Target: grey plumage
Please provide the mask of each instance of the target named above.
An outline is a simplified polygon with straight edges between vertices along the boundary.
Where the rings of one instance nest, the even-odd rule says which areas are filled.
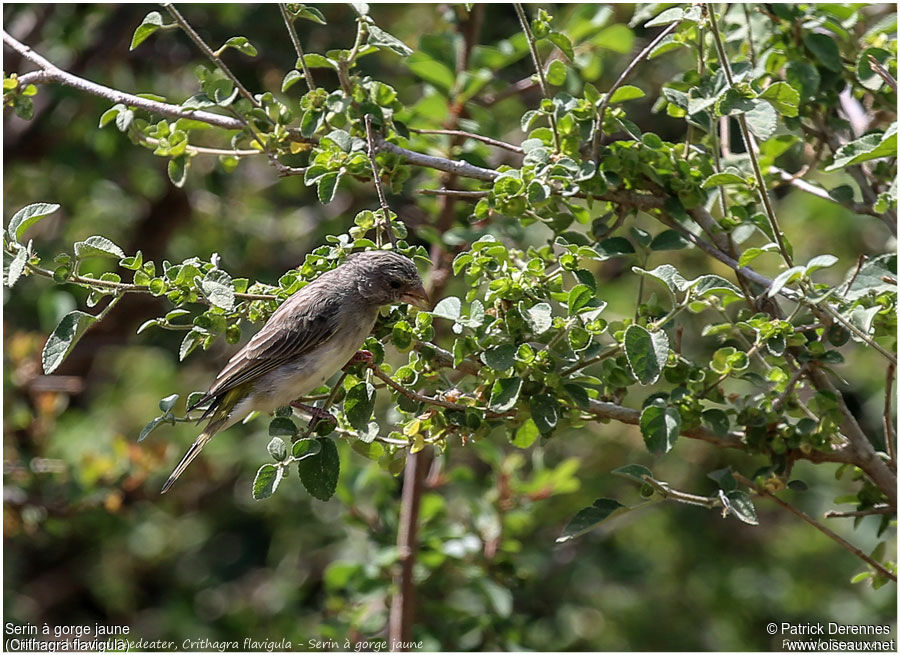
[[[394,252],[378,250],[351,255],[344,264],[323,274],[287,299],[272,315],[264,326],[222,369],[206,394],[189,409],[209,403],[200,420],[209,419],[206,429],[198,437],[163,487],[162,493],[166,492],[214,434],[236,423],[253,411],[271,411],[287,404],[322,384],[344,365],[359,348],[372,329],[381,306],[402,301],[427,307],[428,300],[415,266],[411,260]]]

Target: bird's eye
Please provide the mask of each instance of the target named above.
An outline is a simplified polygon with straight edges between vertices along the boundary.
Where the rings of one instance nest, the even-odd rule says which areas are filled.
[[[392,289],[398,289],[402,286],[402,282],[395,278],[390,280],[389,285]]]

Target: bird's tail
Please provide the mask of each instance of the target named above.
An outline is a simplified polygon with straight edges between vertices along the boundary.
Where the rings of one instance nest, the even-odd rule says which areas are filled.
[[[162,488],[160,494],[166,493],[178,478],[195,458],[218,430],[213,425],[209,425],[205,431],[200,434],[179,463],[175,468]]]

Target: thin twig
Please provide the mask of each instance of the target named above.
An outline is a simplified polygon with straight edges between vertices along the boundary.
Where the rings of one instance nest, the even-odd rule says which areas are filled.
[[[735,471],[732,475],[742,484],[755,491],[760,495],[767,497],[780,506],[806,522],[867,563],[882,575],[896,582],[897,576],[881,564],[855,546],[851,544],[831,530],[806,514]]]
[[[261,107],[259,102],[243,85],[222,60],[205,42],[174,6],[172,3],[164,3],[163,5],[174,19],[206,57],[210,59],[220,70],[234,85],[243,96],[255,107]]]
[[[749,49],[749,58],[751,66],[755,68],[756,64],[756,57],[755,48],[753,42],[753,36],[751,24],[751,19],[749,5],[744,2],[742,5],[744,13],[747,31],[747,41]]]
[[[769,170],[773,173],[778,174],[782,180],[798,189],[815,196],[839,205],[855,213],[869,215],[879,218],[879,214],[870,206],[863,203],[843,203],[838,200],[829,194],[827,190],[806,181],[801,178],[775,166],[771,166]]]
[[[747,124],[745,114],[739,113],[737,118],[747,154],[750,160],[758,186],[758,190],[770,227],[783,258],[789,267],[793,267],[793,261],[784,241],[777,217],[772,206],[756,153],[756,144]],[[730,65],[718,27],[715,13],[710,3],[705,3],[710,16],[710,25],[720,61],[720,66],[725,74],[729,87],[734,87],[734,82]]]
[[[517,14],[520,24],[525,35],[529,46],[530,52],[536,71],[539,85],[544,98],[550,99],[547,88],[547,83],[541,61],[537,49],[535,38],[528,23],[527,17],[521,3],[514,3],[513,5]],[[555,115],[554,113],[549,113],[548,117],[554,141],[554,148],[556,152],[560,152],[560,142]]]
[[[191,145],[186,145],[185,150],[193,154],[241,157],[266,154],[262,151],[248,149],[244,150],[223,149]],[[160,145],[160,140],[155,138],[146,136],[142,134],[137,134],[139,140],[143,143],[154,146]]]
[[[390,152],[402,156],[409,163],[416,165],[452,173],[465,177],[487,181],[492,181],[498,177],[499,173],[491,169],[479,167],[464,161],[459,161],[428,155],[403,148],[387,141],[380,135],[375,135],[375,145],[377,151]]]
[[[487,144],[519,154],[525,154],[522,147],[481,135],[459,130],[439,129],[423,129],[409,128],[410,132],[422,134],[433,134],[463,137],[481,141]]]
[[[678,26],[679,22],[673,22],[668,26],[658,35],[639,53],[635,56],[616,81],[607,92],[602,100],[598,110],[594,130],[594,135],[591,156],[592,161],[596,162],[598,161],[604,115],[610,99],[617,89],[622,85],[639,63],[645,59],[660,42]]]
[[[312,91],[316,88],[311,72],[305,60],[304,54],[293,20],[290,16],[284,3],[278,3],[279,8],[286,27],[289,33],[293,45],[298,57],[298,62],[302,69],[305,81],[309,90]]]
[[[888,504],[892,507],[897,508],[897,475],[875,451],[869,438],[847,406],[843,396],[831,381],[825,372],[814,366],[808,368],[808,377],[818,391],[828,393],[835,398],[838,409],[844,417],[843,430],[850,442],[850,448],[854,456],[854,464],[865,472],[866,474],[885,496]]]
[[[449,196],[472,199],[486,197],[490,195],[490,191],[465,190],[449,189],[441,188],[443,189],[420,189],[416,192],[422,195],[435,196]]]
[[[645,474],[641,479],[648,484],[664,498],[674,500],[681,503],[713,509],[721,506],[722,502],[718,497],[709,497],[692,494],[674,489],[667,483],[656,479]]]
[[[870,53],[867,58],[871,68],[892,88],[895,93],[897,92],[897,82],[884,66],[873,56]]]
[[[396,240],[391,223],[390,210],[385,197],[380,176],[375,157],[375,145],[371,123],[371,114],[366,114],[364,119],[366,130],[368,147],[367,151],[373,175],[373,182],[375,186],[381,207],[382,219],[380,222],[380,229],[386,231],[388,237],[392,245],[396,246]],[[380,230],[376,229],[376,237],[379,247],[381,244]]]
[[[868,516],[873,515],[891,515],[895,513],[895,510],[884,504],[880,504],[864,510],[848,511],[829,511],[824,514],[824,518],[851,518]]]
[[[108,289],[117,293],[150,293],[149,285],[138,285],[82,276],[77,274],[70,274],[63,282],[104,289]],[[234,293],[235,298],[246,300],[277,300],[278,296],[266,294]],[[30,272],[49,279],[55,279],[54,272],[26,262],[26,269]],[[198,296],[198,302],[209,304],[205,297]]]
[[[886,378],[884,408],[883,417],[885,448],[892,466],[896,471],[896,451],[894,443],[896,438],[894,430],[894,422],[892,412],[893,387],[896,368],[895,364],[889,364],[886,373]]]
[[[230,117],[199,110],[190,110],[174,105],[144,98],[95,83],[65,71],[3,31],[2,36],[5,44],[24,58],[38,66],[41,70],[25,74],[19,77],[20,84],[41,84],[53,82],[74,88],[85,93],[103,98],[112,102],[142,109],[174,119],[182,118],[196,120],[229,130],[240,130],[244,125],[238,120]]]

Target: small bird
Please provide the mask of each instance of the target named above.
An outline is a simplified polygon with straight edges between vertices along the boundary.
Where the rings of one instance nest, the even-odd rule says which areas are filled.
[[[241,420],[253,411],[272,412],[321,385],[353,357],[373,328],[381,306],[398,302],[407,302],[425,309],[430,309],[429,301],[415,265],[409,258],[392,251],[376,250],[351,255],[343,264],[323,274],[287,299],[242,349],[233,356],[217,376],[207,393],[187,410],[210,402],[200,420],[210,420],[162,487],[161,493],[165,493],[214,435]]]

